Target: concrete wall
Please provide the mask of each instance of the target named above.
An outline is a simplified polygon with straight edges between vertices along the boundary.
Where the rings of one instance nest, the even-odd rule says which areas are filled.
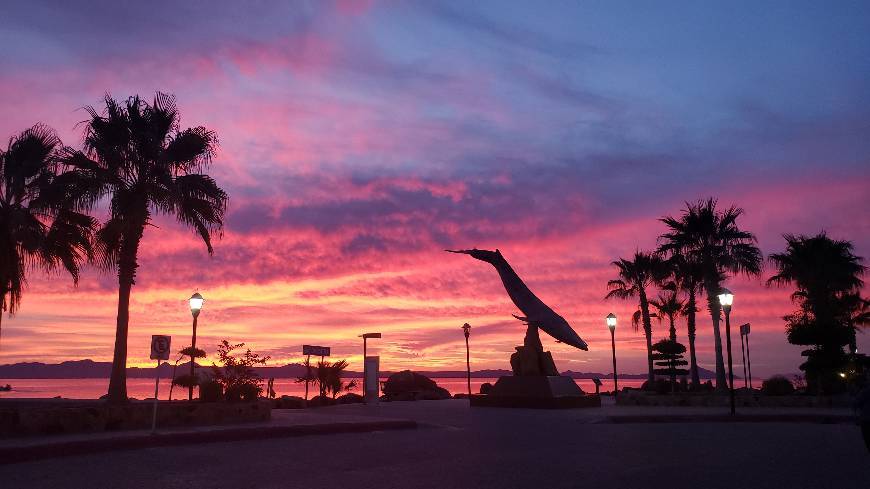
[[[27,436],[146,429],[151,428],[153,403],[148,401],[131,402],[125,405],[115,406],[100,401],[88,402],[65,402],[61,400],[21,401],[4,400],[0,405],[0,436]],[[172,402],[161,402],[158,409],[158,427],[197,426],[269,421],[271,414],[271,404],[266,400],[251,402],[222,402],[214,403],[178,401]]]

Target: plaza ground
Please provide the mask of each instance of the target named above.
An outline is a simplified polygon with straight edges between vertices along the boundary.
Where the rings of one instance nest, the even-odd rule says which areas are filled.
[[[0,485],[5,488],[272,488],[318,487],[403,488],[574,488],[823,488],[866,488],[870,479],[870,456],[863,445],[857,425],[842,423],[739,422],[609,423],[608,416],[638,413],[694,412],[685,408],[619,408],[607,405],[604,409],[549,411],[469,408],[464,400],[438,401],[385,403],[377,406],[349,405],[313,410],[303,416],[322,416],[325,422],[367,418],[412,419],[419,424],[417,429],[182,445],[80,455],[0,466]]]

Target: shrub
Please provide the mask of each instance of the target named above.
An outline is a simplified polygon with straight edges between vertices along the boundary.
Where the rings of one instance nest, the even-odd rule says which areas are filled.
[[[436,383],[424,375],[406,370],[390,375],[383,386],[383,393],[388,396],[395,396],[403,394],[435,390],[437,386]]]
[[[228,401],[256,401],[262,389],[262,388],[254,384],[233,384],[226,389],[225,396]]]
[[[218,357],[223,366],[212,365],[212,371],[214,378],[224,389],[225,397],[228,401],[249,400],[256,400],[262,390],[261,384],[262,380],[253,368],[256,365],[263,365],[270,357],[262,357],[248,349],[241,355],[233,354],[234,350],[244,347],[244,343],[236,344],[230,344],[227,340],[223,340],[218,347]]]
[[[763,382],[761,390],[765,395],[780,396],[793,394],[795,390],[793,384],[786,378],[782,376],[773,376]]]
[[[317,395],[310,400],[308,404],[312,407],[329,406],[336,404],[336,400],[330,397],[326,396]]]
[[[199,386],[200,382],[198,376],[194,375],[187,374],[181,375],[173,379],[172,383],[175,385],[186,388]]]
[[[223,388],[220,383],[213,380],[209,380],[201,383],[199,391],[200,393],[200,400],[207,402],[217,402],[223,400]]]
[[[364,402],[364,398],[360,395],[355,393],[346,393],[336,398],[336,402],[339,404],[345,404],[360,403]]]
[[[490,383],[486,382],[480,385],[480,394],[489,394],[489,393],[493,387],[494,386]]]

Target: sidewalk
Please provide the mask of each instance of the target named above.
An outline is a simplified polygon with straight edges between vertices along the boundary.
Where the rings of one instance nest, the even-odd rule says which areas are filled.
[[[321,409],[313,410],[273,410],[270,422],[211,426],[159,429],[153,434],[148,430],[50,436],[11,438],[0,440],[0,465],[56,457],[78,455],[125,449],[133,449],[190,444],[196,444],[245,440],[347,433],[357,433],[417,428],[417,422],[406,419],[341,414],[325,412]]]

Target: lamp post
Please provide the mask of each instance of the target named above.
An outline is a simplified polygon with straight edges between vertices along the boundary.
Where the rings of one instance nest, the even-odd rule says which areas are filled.
[[[616,366],[615,351],[615,330],[617,322],[617,318],[615,314],[609,313],[606,317],[606,324],[611,333],[612,347],[613,374],[614,388],[614,400],[618,392],[617,370]]]
[[[731,415],[735,415],[735,397],[733,371],[732,354],[730,330],[730,313],[733,302],[733,295],[730,290],[723,288],[718,295],[719,302],[725,313],[726,337],[726,342],[728,362],[729,380],[730,410]]]
[[[472,392],[471,389],[471,382],[470,359],[469,339],[471,327],[467,322],[462,327],[464,334],[466,346],[467,366],[467,384],[469,400],[471,399]]]
[[[193,319],[192,328],[191,356],[190,371],[190,376],[191,383],[189,387],[189,401],[192,401],[193,391],[193,386],[192,382],[195,377],[195,369],[194,365],[195,359],[194,355],[195,351],[197,323],[198,317],[204,302],[202,295],[197,292],[189,298],[189,304]]]
[[[366,379],[367,375],[366,368],[367,346],[367,339],[372,338],[381,338],[383,334],[379,333],[365,333],[358,336],[363,338],[363,347],[364,345],[363,354],[363,396],[367,395],[366,394]]]

